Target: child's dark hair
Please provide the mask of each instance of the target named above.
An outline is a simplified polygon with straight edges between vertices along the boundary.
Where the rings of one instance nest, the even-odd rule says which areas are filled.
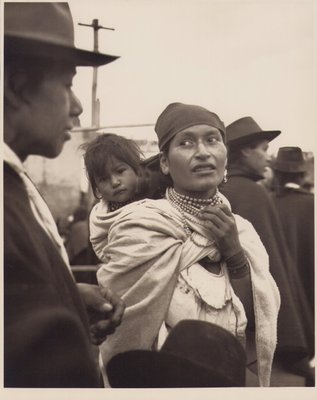
[[[113,157],[128,164],[134,170],[136,174],[139,174],[140,169],[140,165],[143,155],[141,150],[135,141],[112,133],[108,133],[100,135],[90,142],[84,143],[79,147],[84,150],[84,160],[87,173],[92,189],[93,193],[96,198],[99,198],[97,192],[96,178],[100,177],[107,178],[108,176],[108,167],[110,159]]]

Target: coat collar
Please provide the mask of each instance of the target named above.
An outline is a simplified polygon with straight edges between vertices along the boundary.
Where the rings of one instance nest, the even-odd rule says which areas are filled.
[[[228,177],[241,176],[245,177],[255,182],[263,179],[264,177],[261,175],[251,172],[249,168],[243,165],[238,165],[235,164],[228,166]]]

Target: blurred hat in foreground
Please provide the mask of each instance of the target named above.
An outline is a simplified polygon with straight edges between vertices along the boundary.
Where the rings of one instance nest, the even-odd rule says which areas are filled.
[[[170,332],[160,351],[140,350],[133,350],[115,355],[107,364],[107,373],[111,387],[124,388],[149,388],[194,387],[238,387],[245,386],[246,357],[243,347],[236,337],[221,327],[208,322],[196,320],[182,320]]]
[[[97,66],[109,63],[117,59],[118,57],[110,55],[76,48],[74,44],[74,28],[72,16],[69,7],[68,3],[21,2],[7,3],[4,3],[4,49],[6,57],[18,55],[41,57],[52,59],[58,59],[72,62],[76,65],[81,66]]]
[[[257,140],[266,140],[270,141],[277,137],[282,131],[276,130],[263,131],[259,125],[258,125],[252,117],[248,116],[239,119],[235,121],[226,127],[227,138],[227,142],[229,146],[238,146],[246,144],[253,142]]]
[[[275,170],[283,172],[297,173],[306,171],[306,166],[303,154],[301,148],[297,147],[281,147],[278,152],[277,158],[272,161],[271,167]]]

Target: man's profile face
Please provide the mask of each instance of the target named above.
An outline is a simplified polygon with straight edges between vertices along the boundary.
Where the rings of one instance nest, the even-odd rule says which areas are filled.
[[[73,119],[82,113],[82,109],[81,104],[72,91],[72,81],[76,71],[74,67],[70,66],[57,67],[44,74],[43,78],[38,85],[28,91],[28,101],[25,106],[26,114],[25,112],[24,126],[26,130],[24,139],[25,143],[25,156],[35,154],[50,158],[58,156],[62,150],[65,142],[70,139],[70,131],[73,126]]]
[[[252,172],[258,175],[263,176],[268,165],[268,155],[267,153],[269,145],[269,141],[267,140],[262,140],[253,146],[248,148],[248,151],[246,156],[245,157],[245,162],[248,166]]]

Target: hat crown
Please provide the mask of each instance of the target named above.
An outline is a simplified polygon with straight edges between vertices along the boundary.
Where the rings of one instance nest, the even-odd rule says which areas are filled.
[[[261,128],[252,117],[249,116],[238,119],[226,127],[228,141],[235,138],[238,135],[248,135],[257,132],[261,132],[262,130]]]
[[[163,345],[159,351],[145,350],[132,350],[117,354],[106,365],[109,381],[112,387],[149,387],[154,388],[165,387],[236,387],[245,386],[246,368],[246,355],[243,347],[238,338],[223,328],[207,321],[195,320],[181,320],[170,331]]]
[[[235,144],[239,145],[249,143],[255,140],[266,140],[271,141],[282,132],[277,130],[271,131],[264,131],[251,116],[247,116],[239,119],[233,122],[229,125],[226,128],[227,139],[228,145]]]
[[[301,148],[288,146],[286,147],[281,147],[278,152],[277,158],[273,161],[272,166],[275,169],[284,172],[304,172],[306,168],[305,167],[305,162],[303,154]]]
[[[220,326],[205,321],[197,320],[182,320],[175,326],[162,346],[161,351],[172,354],[195,363],[205,368],[216,369],[219,374],[226,374],[227,378],[233,381],[243,381],[245,372],[244,368],[246,360],[245,352],[242,345],[234,335]]]
[[[285,161],[298,163],[299,162],[303,162],[304,160],[302,152],[300,148],[298,147],[281,147],[278,152],[277,159],[279,161]]]
[[[4,50],[5,60],[16,61],[18,56],[27,58],[32,57],[56,60],[60,62],[69,62],[74,65],[85,66],[97,66],[104,65],[113,61],[119,57],[94,51],[90,51],[76,48],[74,41],[74,26],[72,17],[68,3],[42,2],[27,2],[13,3],[9,2],[4,4]]]
[[[30,3],[5,3],[4,8],[4,32],[5,36],[9,36],[39,41],[58,45],[74,47],[74,26],[68,3]]]

